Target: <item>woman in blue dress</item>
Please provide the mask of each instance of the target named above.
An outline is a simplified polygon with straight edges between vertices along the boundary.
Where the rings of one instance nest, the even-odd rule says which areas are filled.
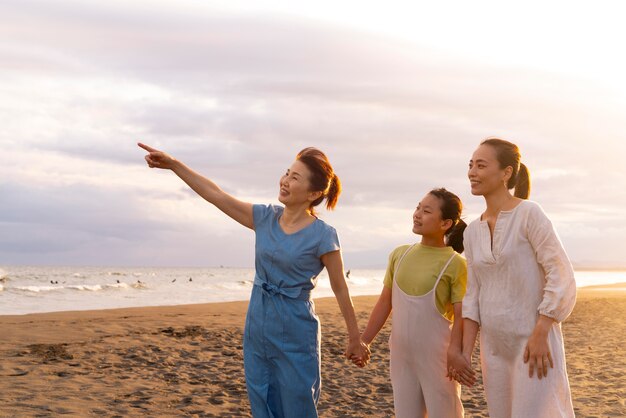
[[[249,399],[254,417],[316,417],[321,384],[320,351],[320,327],[311,296],[318,275],[325,267],[348,330],[347,358],[361,359],[361,367],[368,362],[370,354],[366,344],[361,341],[353,306],[345,280],[339,241],[335,229],[316,217],[314,208],[326,199],[326,209],[334,209],[341,190],[340,182],[324,153],[314,148],[306,148],[299,153],[291,166],[280,179],[278,200],[285,206],[253,204],[241,201],[223,191],[214,183],[165,153],[140,143],[139,146],[148,152],[145,158],[150,168],[170,169],[199,195],[242,225],[255,231],[255,278],[244,329],[244,366]]]

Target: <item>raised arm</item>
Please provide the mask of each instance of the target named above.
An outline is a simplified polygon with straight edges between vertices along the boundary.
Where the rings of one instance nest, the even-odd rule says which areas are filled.
[[[254,229],[253,212],[251,203],[241,201],[225,192],[209,179],[196,172],[184,164],[184,163],[161,151],[144,144],[138,142],[138,146],[149,153],[144,157],[150,168],[154,168],[167,169],[171,170],[189,186],[193,190],[204,199],[215,206],[231,218],[250,229]]]
[[[366,344],[361,341],[360,332],[358,326],[354,309],[347,285],[344,276],[343,262],[340,251],[336,250],[322,255],[321,259],[327,270],[333,292],[334,293],[347,327],[349,340],[345,355],[350,359],[360,358],[359,366],[362,367],[368,363],[370,355],[369,349]]]

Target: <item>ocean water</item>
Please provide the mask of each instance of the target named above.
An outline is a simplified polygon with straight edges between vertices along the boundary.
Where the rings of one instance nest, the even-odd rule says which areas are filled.
[[[255,269],[225,268],[183,268],[139,267],[135,268],[55,266],[0,266],[0,315],[7,315],[76,310],[104,309],[128,307],[173,305],[248,300],[252,289]],[[379,294],[385,270],[352,270],[347,282],[352,295]],[[333,296],[327,274],[324,270],[318,277],[317,285],[313,293],[314,298]]]
[[[174,268],[152,267],[136,268],[90,267],[0,266],[0,315],[10,315],[62,311],[120,308],[125,307],[154,306],[247,300],[252,289],[254,276],[254,269],[222,268]],[[375,295],[380,293],[385,270],[380,269],[352,269],[347,280],[351,295]],[[626,282],[626,271],[576,271],[577,287]],[[324,270],[318,277],[317,285],[313,293],[314,298],[333,296],[327,274]]]

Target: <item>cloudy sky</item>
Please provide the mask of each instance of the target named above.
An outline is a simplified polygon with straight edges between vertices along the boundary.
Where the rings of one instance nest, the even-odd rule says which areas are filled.
[[[397,245],[418,239],[411,234],[411,214],[416,204],[432,187],[445,186],[464,199],[466,220],[477,218],[485,203],[470,194],[466,173],[469,158],[482,138],[497,135],[517,143],[534,180],[531,198],[539,202],[553,221],[575,265],[599,267],[625,266],[626,208],[626,64],[622,41],[626,38],[621,2],[522,2],[513,7],[500,2],[419,2],[293,1],[58,1],[0,0],[0,264],[231,266],[253,266],[253,235],[190,192],[172,173],[147,169],[137,140],[168,151],[243,200],[276,204],[279,177],[302,147],[313,145],[326,151],[345,187],[336,211],[321,216],[339,230],[347,268],[384,267],[389,252]]]

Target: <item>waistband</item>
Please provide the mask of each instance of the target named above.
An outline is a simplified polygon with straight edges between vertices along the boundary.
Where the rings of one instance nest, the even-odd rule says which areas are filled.
[[[306,301],[311,299],[311,290],[306,290],[301,287],[286,288],[277,286],[262,279],[255,274],[254,285],[260,287],[266,295],[270,296],[279,295],[287,297],[291,299],[300,300]]]

